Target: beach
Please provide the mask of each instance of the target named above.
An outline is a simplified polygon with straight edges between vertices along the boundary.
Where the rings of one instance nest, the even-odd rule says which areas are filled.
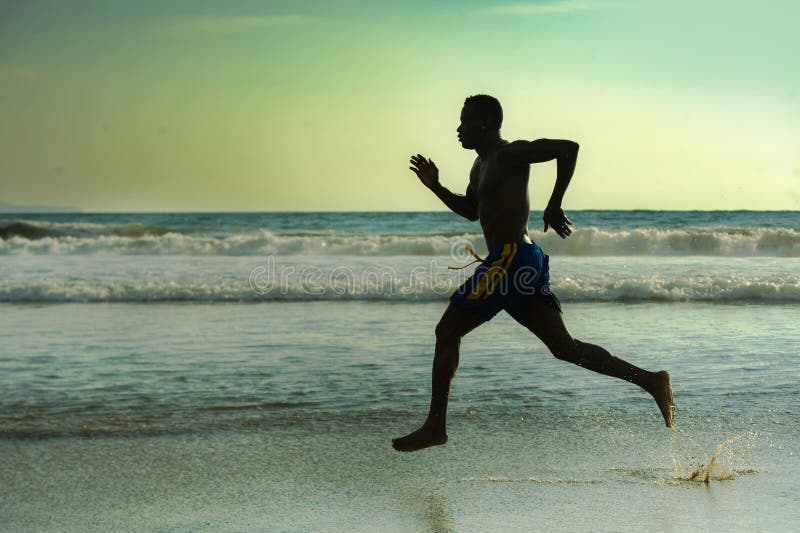
[[[796,213],[577,212],[575,234],[562,244],[538,232],[531,234],[551,256],[552,287],[564,305],[564,320],[576,338],[597,344],[648,370],[670,370],[678,409],[675,428],[667,429],[651,397],[628,383],[592,373],[552,357],[541,342],[503,313],[462,339],[460,367],[451,392],[447,444],[407,455],[392,450],[391,439],[417,428],[427,412],[435,326],[461,273],[446,266],[469,262],[459,247],[469,240],[484,254],[474,225],[463,225],[448,214],[59,215],[7,217],[0,226],[19,222],[17,235],[0,242],[0,388],[0,531],[503,531],[514,530],[673,531],[790,530],[799,520],[800,367],[796,363],[800,309],[800,219]]]

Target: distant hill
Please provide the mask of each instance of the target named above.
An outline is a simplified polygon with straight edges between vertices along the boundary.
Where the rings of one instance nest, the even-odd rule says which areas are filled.
[[[63,206],[24,205],[11,204],[0,202],[0,213],[78,213],[82,211],[80,208]]]

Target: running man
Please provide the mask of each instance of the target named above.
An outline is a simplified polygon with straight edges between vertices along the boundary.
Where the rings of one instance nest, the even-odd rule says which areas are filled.
[[[554,189],[543,216],[544,231],[551,227],[561,238],[569,237],[571,222],[560,207],[574,171],[579,145],[573,141],[545,139],[509,142],[501,138],[502,109],[497,99],[487,95],[478,95],[467,98],[461,111],[458,138],[463,148],[476,151],[477,156],[471,170],[465,195],[455,194],[440,184],[438,170],[433,161],[419,154],[411,157],[411,169],[424,184],[454,212],[472,221],[480,220],[489,253],[472,275],[451,297],[449,305],[436,327],[436,341],[432,375],[432,390],[429,414],[421,427],[408,435],[393,440],[393,447],[399,451],[412,451],[447,443],[446,414],[450,385],[459,364],[459,346],[462,337],[503,310],[538,337],[555,357],[599,373],[626,380],[640,387],[653,396],[668,428],[672,426],[675,411],[669,373],[646,371],[612,355],[602,347],[572,338],[563,321],[560,302],[549,288],[549,258],[528,235],[530,204],[528,193],[530,164],[557,160],[557,177]]]

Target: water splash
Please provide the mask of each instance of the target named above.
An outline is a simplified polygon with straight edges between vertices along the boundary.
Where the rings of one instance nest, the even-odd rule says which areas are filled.
[[[670,452],[673,465],[673,476],[676,480],[708,483],[711,481],[735,479],[739,474],[758,472],[751,468],[736,468],[737,464],[751,455],[758,436],[758,432],[747,432],[729,438],[717,446],[710,458],[704,463],[696,461],[696,455],[691,457],[689,461],[685,461],[679,454]],[[691,441],[695,446],[699,448],[697,444]]]

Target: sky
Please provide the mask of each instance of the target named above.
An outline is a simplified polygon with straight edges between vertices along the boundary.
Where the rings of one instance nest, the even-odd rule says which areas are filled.
[[[800,209],[800,31],[800,4],[793,1],[596,1],[592,0],[387,2],[371,1],[124,1],[0,0],[0,202],[30,205],[69,205],[88,211],[432,210],[446,209],[408,170],[408,156],[420,152],[437,162],[443,185],[463,193],[475,153],[460,148],[455,133],[464,97],[482,92],[498,97],[504,108],[503,136],[508,139],[566,138],[581,144],[576,172],[563,204],[567,209]],[[530,190],[534,210],[547,204],[557,169],[553,162],[533,166]]]

